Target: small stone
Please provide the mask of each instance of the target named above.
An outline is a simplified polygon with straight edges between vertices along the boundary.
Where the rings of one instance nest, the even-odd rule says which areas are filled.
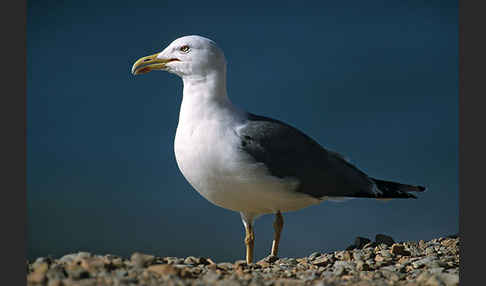
[[[46,273],[46,276],[49,281],[54,280],[61,280],[67,278],[63,268],[60,264],[57,264],[49,269]]]
[[[163,260],[168,264],[179,264],[183,263],[184,259],[176,257],[165,257]]]
[[[124,269],[118,269],[113,272],[115,276],[115,277],[122,278],[126,277],[128,276],[128,272]]]
[[[340,260],[349,261],[352,259],[352,253],[351,255],[350,251],[344,250],[346,251],[341,251],[337,252],[335,256]]]
[[[360,281],[356,284],[354,284],[352,285],[359,286],[377,286],[370,281],[362,280],[364,281]]]
[[[444,272],[445,268],[441,267],[431,267],[433,268],[429,268],[428,271],[429,273],[434,274],[439,274]]]
[[[377,247],[374,248],[374,252],[377,253],[381,252],[383,250],[388,250],[389,248],[390,247],[386,244],[382,243],[375,246]]]
[[[196,275],[194,276],[196,276],[202,273],[203,271],[203,267],[195,267],[192,269],[192,273]],[[215,265],[216,267],[216,264],[208,264],[211,265]]]
[[[439,273],[441,274],[437,274],[437,277],[448,286],[454,286],[459,285],[459,275],[446,273]]]
[[[412,254],[409,251],[405,250],[405,247],[403,245],[394,243],[391,247],[390,252],[390,253],[396,255],[410,256]]]
[[[92,254],[88,252],[78,252],[77,254],[77,258],[81,259],[86,258],[88,258],[92,256]]]
[[[48,282],[47,286],[62,286],[63,284],[62,280],[58,279],[49,279]]]
[[[308,258],[304,257],[305,258],[298,258],[295,260],[299,263],[308,263]]]
[[[184,264],[191,265],[195,265],[199,264],[199,259],[193,256],[189,256],[184,260]]]
[[[273,255],[270,255],[266,257],[262,260],[264,260],[269,263],[271,264],[277,261],[278,260],[280,259],[278,257]]]
[[[366,244],[363,246],[363,250],[364,249],[372,248],[376,246],[376,243],[372,242],[370,242]]]
[[[412,262],[412,266],[417,269],[417,268],[421,268],[432,263],[432,262],[436,259],[432,257],[425,257],[425,258]]]
[[[322,253],[317,252],[313,252],[313,253],[309,255],[308,259],[312,261],[313,260],[322,255],[320,254]]]
[[[363,256],[364,260],[370,259],[374,258],[374,253],[372,249],[373,248],[369,248],[367,249],[363,249]]]
[[[366,259],[363,251],[359,250],[354,250],[352,255],[353,259],[357,260],[361,260]]]
[[[46,277],[46,273],[48,270],[48,263],[44,262],[40,262],[35,265],[34,271],[27,276],[27,281],[31,283],[42,283],[45,281]]]
[[[89,258],[84,258],[80,259],[80,265],[89,272],[98,272],[102,269],[104,269],[105,264],[103,260],[99,258],[93,257],[87,257]]]
[[[402,275],[400,275],[394,271],[392,271],[383,269],[379,271],[381,272],[381,274],[387,279],[391,281],[395,282],[399,280],[404,276]]]
[[[311,281],[316,279],[320,277],[319,276],[315,270],[307,270],[300,273],[297,278],[302,280],[305,281]]]
[[[257,262],[257,264],[264,268],[269,267],[270,265],[270,263],[269,263],[264,260],[261,260]]]
[[[115,258],[110,261],[105,259],[104,264],[105,262],[104,266],[107,271],[112,271],[119,268],[123,267],[123,260],[120,258]]]
[[[197,260],[198,265],[203,264],[201,265],[205,265],[214,264],[214,263],[211,259],[202,257],[199,257]]]
[[[345,267],[341,265],[340,265],[336,267],[333,272],[334,275],[339,276],[346,274],[347,272]]]
[[[103,257],[103,261],[105,265],[105,268],[112,270],[123,266],[123,259],[117,256],[111,255],[106,255]]]
[[[218,262],[217,267],[224,270],[229,270],[233,269],[233,264],[226,262],[222,262],[224,263],[219,263]]]
[[[170,275],[177,275],[179,272],[176,267],[172,266],[174,265],[164,264],[160,264],[158,265],[152,265],[147,268],[147,271],[152,272],[164,277]]]
[[[355,244],[356,248],[361,249],[367,244],[371,242],[371,240],[367,238],[361,237],[356,237],[355,239],[354,246]]]
[[[244,269],[248,267],[248,263],[247,265],[246,261],[243,260],[239,260],[235,262],[234,267],[236,269],[241,268],[239,269]]]
[[[410,262],[411,264],[410,257],[403,256],[398,259],[398,263],[404,265],[404,266],[409,264]]]
[[[372,264],[370,264],[370,266],[371,268],[376,270],[379,269],[386,264],[385,261],[377,261],[376,263]]]
[[[392,258],[393,254],[392,255],[391,251],[387,250],[381,250],[379,253],[380,255],[386,259]]]
[[[429,256],[434,254],[435,253],[435,249],[431,246],[429,248],[428,246],[425,250],[425,255]]]
[[[142,268],[147,266],[151,264],[155,260],[155,256],[151,255],[144,254],[142,253],[137,252],[133,253],[130,259],[134,266]]]
[[[373,279],[373,272],[365,271],[359,273],[359,279],[364,281],[368,281]]]
[[[291,258],[287,259],[286,263],[291,265],[294,266],[298,264],[298,261],[294,258]]]
[[[328,265],[332,263],[333,261],[333,260],[327,257],[320,257],[311,262],[314,265],[319,266],[323,266],[323,267]]]
[[[214,284],[221,276],[221,275],[214,271],[208,271],[202,278],[205,284]]]
[[[377,234],[375,237],[375,243],[379,244],[383,243],[389,246],[393,245],[395,242],[391,236],[389,236],[382,234]]]
[[[427,286],[445,286],[445,283],[441,281],[439,277],[436,275],[432,275],[425,281],[424,285]]]
[[[35,261],[32,265],[33,268],[37,268],[39,265],[46,264],[49,266],[52,263],[52,259],[49,257],[40,257],[35,260]]]
[[[357,260],[359,261],[356,261],[356,266],[357,270],[362,271],[368,271],[370,270],[370,266],[365,262],[361,260]]]
[[[220,269],[222,268],[218,268],[217,264],[209,264],[211,265],[207,265],[206,267],[208,270],[212,270],[215,271],[219,269]]]
[[[310,269],[310,264],[306,263],[298,263],[300,264],[296,265],[296,268],[295,268],[297,272],[300,272],[305,271]]]
[[[74,264],[70,264],[65,267],[66,273],[68,274],[69,278],[76,280],[88,278],[90,277],[90,273],[85,269],[79,265],[75,263]]]
[[[343,266],[347,268],[351,267],[351,264],[353,263],[346,261],[336,261],[333,266],[335,267],[339,266]]]
[[[427,272],[423,272],[421,273],[416,277],[416,281],[419,283],[424,283],[433,275]]]
[[[194,277],[193,272],[191,268],[186,267],[178,269],[178,276],[183,279],[195,278]]]

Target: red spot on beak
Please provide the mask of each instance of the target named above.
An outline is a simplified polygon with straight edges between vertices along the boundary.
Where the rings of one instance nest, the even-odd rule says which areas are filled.
[[[137,70],[137,74],[142,74],[150,72],[152,70],[148,67],[144,67],[146,68],[143,68],[138,71]]]

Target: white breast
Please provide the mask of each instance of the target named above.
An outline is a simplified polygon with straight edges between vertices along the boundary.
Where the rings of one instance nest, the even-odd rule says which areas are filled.
[[[251,157],[239,149],[239,139],[234,130],[245,121],[244,114],[231,109],[215,112],[212,116],[200,117],[197,121],[184,114],[187,110],[182,106],[174,144],[176,159],[178,165],[183,175],[193,187],[197,191],[209,201],[221,207],[242,212],[260,214],[282,211],[296,210],[321,201],[293,191],[297,188],[298,182],[293,178],[282,179],[271,176],[263,164],[254,162]]]

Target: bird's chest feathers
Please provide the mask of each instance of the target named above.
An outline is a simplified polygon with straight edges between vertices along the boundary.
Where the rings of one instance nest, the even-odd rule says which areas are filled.
[[[237,148],[238,144],[236,135],[232,130],[218,120],[212,119],[207,120],[193,121],[190,123],[180,121],[177,131],[174,145],[176,158],[179,168],[188,181],[198,190],[209,188],[213,188],[226,178],[237,175],[237,171],[238,153]]]

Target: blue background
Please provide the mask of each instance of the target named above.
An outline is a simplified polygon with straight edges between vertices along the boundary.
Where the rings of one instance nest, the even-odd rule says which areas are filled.
[[[223,49],[228,61],[228,93],[234,103],[251,112],[283,120],[301,129],[326,147],[342,153],[370,176],[407,183],[426,185],[429,189],[416,200],[397,200],[386,202],[367,199],[355,199],[339,203],[329,202],[286,214],[280,253],[284,257],[301,257],[316,251],[332,251],[345,248],[358,236],[373,238],[376,233],[389,234],[399,241],[427,239],[458,233],[458,30],[457,1],[344,1],[247,2],[239,3],[196,1],[28,1],[27,52],[27,134],[28,258],[49,255],[58,256],[80,250],[126,256],[138,251],[164,256],[206,256],[219,262],[244,259],[243,229],[239,214],[212,205],[191,188],[178,170],[173,153],[173,142],[182,94],[182,81],[175,75],[160,72],[134,77],[128,72],[138,58],[160,51],[173,40],[184,35],[197,34],[212,38]],[[264,216],[256,221],[256,259],[268,255],[273,234],[273,216]]]

